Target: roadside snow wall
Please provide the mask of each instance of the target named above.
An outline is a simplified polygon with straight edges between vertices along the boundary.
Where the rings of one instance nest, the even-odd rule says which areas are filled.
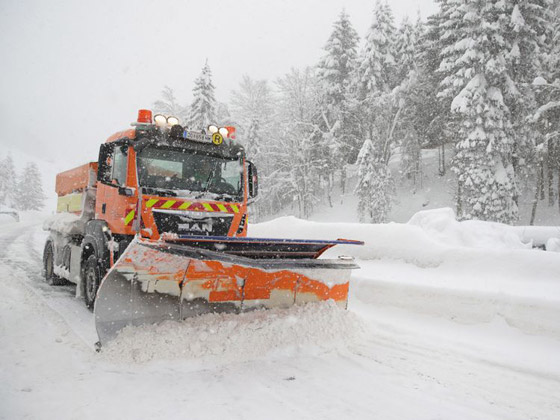
[[[416,213],[407,224],[393,223],[381,224],[327,223],[308,222],[292,217],[285,217],[265,223],[250,225],[249,236],[324,239],[346,238],[365,241],[365,246],[337,246],[325,253],[325,258],[335,258],[339,255],[350,255],[355,257],[361,269],[354,272],[351,282],[350,310],[356,299],[366,304],[391,306],[414,312],[439,316],[463,323],[489,322],[496,317],[501,317],[511,325],[531,334],[551,335],[560,338],[560,254],[533,248],[534,245],[545,245],[549,251],[560,249],[560,227],[514,227],[501,224],[477,221],[457,222],[453,210],[444,208]]]

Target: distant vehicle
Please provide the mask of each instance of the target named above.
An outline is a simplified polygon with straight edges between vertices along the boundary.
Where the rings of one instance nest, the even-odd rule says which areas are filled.
[[[17,222],[21,221],[20,220],[19,213],[15,209],[2,205],[0,205],[0,215],[5,214],[12,217]]]

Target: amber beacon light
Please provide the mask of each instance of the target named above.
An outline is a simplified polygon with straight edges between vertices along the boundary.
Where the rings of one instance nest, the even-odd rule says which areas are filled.
[[[144,123],[151,124],[152,122],[152,114],[151,110],[141,109],[138,111],[138,115],[137,122],[140,123]]]

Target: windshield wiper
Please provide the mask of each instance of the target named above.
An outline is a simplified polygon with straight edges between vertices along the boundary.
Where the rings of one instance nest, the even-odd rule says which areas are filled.
[[[169,196],[175,197],[178,195],[175,191],[168,189],[153,187],[143,187],[143,194],[153,194]]]
[[[216,171],[217,167],[217,162],[214,162],[214,166],[212,170],[210,172],[207,178],[205,183],[206,187],[201,193],[194,198],[197,199],[198,199],[202,197],[209,192],[209,189],[211,184],[211,180]]]

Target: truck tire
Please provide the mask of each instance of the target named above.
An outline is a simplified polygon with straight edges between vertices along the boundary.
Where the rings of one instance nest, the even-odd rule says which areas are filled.
[[[101,279],[99,266],[97,257],[94,253],[89,256],[86,261],[84,267],[84,298],[85,304],[88,309],[93,310],[96,296],[99,286]]]
[[[54,250],[52,242],[50,241],[46,243],[43,256],[44,268],[44,273],[47,284],[54,286],[62,285],[66,284],[66,280],[58,276],[54,272]]]

